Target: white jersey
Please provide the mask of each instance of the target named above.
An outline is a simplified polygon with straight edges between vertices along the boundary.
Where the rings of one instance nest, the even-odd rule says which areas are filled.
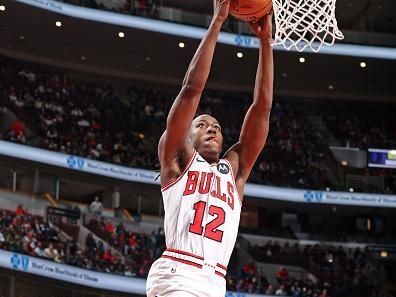
[[[179,178],[162,188],[165,213],[164,226],[167,250],[163,256],[170,258],[179,253],[186,255],[185,260],[195,262],[197,258],[202,260],[202,264],[211,263],[216,267],[216,274],[224,276],[236,241],[240,217],[241,205],[230,163],[225,159],[220,159],[218,163],[211,165],[195,152],[186,168]]]

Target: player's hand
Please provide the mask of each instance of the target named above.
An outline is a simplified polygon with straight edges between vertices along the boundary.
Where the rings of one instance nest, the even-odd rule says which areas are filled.
[[[214,18],[223,22],[227,19],[229,13],[230,1],[231,0],[213,0],[214,12]]]
[[[254,22],[248,22],[248,26],[249,25],[251,29],[259,39],[263,41],[266,40],[272,40],[272,19],[273,13],[271,9],[271,12]]]

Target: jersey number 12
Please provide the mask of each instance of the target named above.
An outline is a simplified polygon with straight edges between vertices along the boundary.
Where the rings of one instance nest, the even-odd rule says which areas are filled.
[[[212,240],[220,242],[222,241],[223,231],[216,229],[225,223],[225,212],[222,208],[212,205],[209,208],[209,214],[216,217],[212,221],[208,222],[204,228],[202,225],[203,218],[206,206],[206,202],[200,201],[195,203],[193,207],[195,211],[195,213],[193,221],[190,225],[189,231],[196,234],[201,235],[204,233],[204,236]]]

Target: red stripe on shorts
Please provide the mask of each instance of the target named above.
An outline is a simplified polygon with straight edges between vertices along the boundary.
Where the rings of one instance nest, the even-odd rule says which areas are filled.
[[[217,266],[225,270],[226,271],[227,271],[227,267],[222,265],[218,263],[217,262]]]
[[[191,253],[175,249],[169,248],[167,248],[166,251],[171,252],[179,253],[180,254],[190,256],[196,258],[200,260],[204,260],[204,258],[200,256],[195,255]]]
[[[224,277],[226,276],[221,273],[217,271],[215,271],[215,274],[220,276],[224,278],[226,278]]]
[[[164,255],[161,256],[161,257],[170,259],[175,261],[180,262],[185,264],[194,266],[198,268],[202,268],[202,265],[186,260],[181,259],[170,256]]]

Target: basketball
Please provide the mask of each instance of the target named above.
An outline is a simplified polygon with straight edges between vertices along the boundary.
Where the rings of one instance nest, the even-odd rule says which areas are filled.
[[[231,0],[230,7],[230,14],[236,18],[243,21],[256,21],[265,15],[271,10],[272,6],[272,0]]]

